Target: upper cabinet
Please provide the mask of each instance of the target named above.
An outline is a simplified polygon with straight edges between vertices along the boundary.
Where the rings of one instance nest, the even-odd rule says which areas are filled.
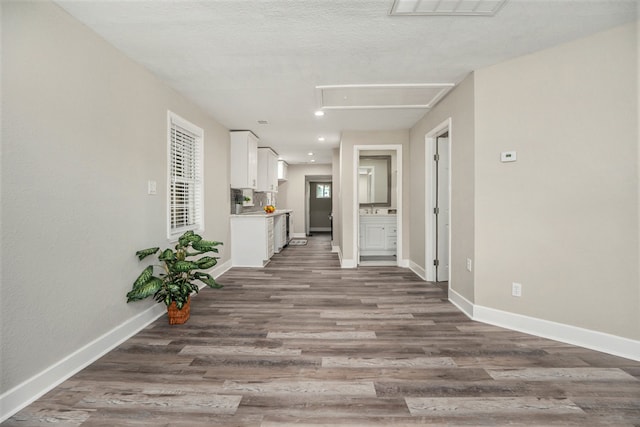
[[[279,159],[278,164],[278,180],[286,181],[288,178],[288,164],[284,161]]]
[[[258,182],[258,139],[251,131],[232,131],[230,134],[230,141],[231,145],[230,149],[231,171],[231,188],[242,189],[250,189],[257,190]]]
[[[278,188],[278,156],[271,148],[261,147],[258,150],[258,183],[256,191],[263,192],[277,192]]]

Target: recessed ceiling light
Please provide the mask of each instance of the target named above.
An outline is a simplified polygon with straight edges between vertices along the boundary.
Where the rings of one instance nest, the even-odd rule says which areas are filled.
[[[324,111],[320,110],[315,111],[315,116],[320,117],[324,116]]]
[[[308,152],[309,157],[310,156],[313,156],[315,154],[312,152]]]
[[[315,163],[315,159],[311,159],[312,164],[314,161]]]
[[[258,124],[263,125],[267,125],[268,123],[268,121],[266,120],[258,120]]]
[[[323,142],[325,141],[325,138],[324,137],[320,137],[319,136],[318,141]]]

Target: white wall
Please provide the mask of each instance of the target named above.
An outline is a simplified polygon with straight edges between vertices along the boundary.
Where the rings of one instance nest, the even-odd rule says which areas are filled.
[[[306,219],[305,216],[305,187],[306,183],[305,176],[332,176],[332,166],[328,164],[290,164],[288,168],[288,179],[285,185],[279,185],[279,189],[277,197],[279,205],[276,207],[286,209],[292,209],[293,227],[293,233],[297,235],[304,235]]]
[[[2,57],[1,280],[1,394],[19,385],[155,304],[152,300],[126,305],[125,295],[141,269],[134,252],[145,247],[166,245],[166,195],[167,109],[205,129],[205,237],[228,243],[229,181],[229,143],[227,129],[53,4],[43,2],[2,2]],[[157,180],[157,196],[147,196],[147,180]],[[221,263],[229,259],[229,249],[224,246]]]
[[[477,71],[475,77],[476,133],[476,265],[476,303],[483,306],[633,339],[640,339],[640,305],[638,193],[638,35],[636,27],[631,24]],[[518,162],[500,163],[500,151],[516,150]],[[523,284],[523,295],[519,299],[511,296],[512,281]]]
[[[450,288],[471,302],[474,302],[474,280],[473,273],[466,270],[466,258],[475,259],[474,236],[474,204],[475,200],[474,187],[475,124],[474,119],[474,77],[472,73],[464,80],[411,129],[410,135],[411,141],[411,198],[410,209],[411,263],[420,271],[425,271],[425,246],[432,236],[426,236],[425,225],[425,193],[430,190],[432,183],[426,181],[428,170],[425,164],[425,136],[445,121],[451,118],[451,184],[452,188],[451,203],[451,231]]]

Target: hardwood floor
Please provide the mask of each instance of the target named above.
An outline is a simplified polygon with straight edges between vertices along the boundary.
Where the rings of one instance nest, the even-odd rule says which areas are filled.
[[[186,325],[170,326],[164,317],[8,420],[1,426],[258,426],[263,427],[314,426],[350,426],[514,425],[531,426],[570,425],[640,426],[640,363],[471,321],[447,301],[445,288],[423,282],[409,270],[392,267],[340,268],[336,254],[331,254],[329,236],[317,234],[309,239],[307,245],[288,247],[263,269],[234,268],[219,278],[224,290],[203,290],[193,301],[191,318]]]

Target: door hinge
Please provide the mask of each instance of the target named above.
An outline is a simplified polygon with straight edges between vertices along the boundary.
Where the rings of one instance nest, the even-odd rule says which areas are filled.
[[[435,209],[434,207],[433,213],[436,215],[440,214],[439,213],[439,209],[437,206]]]
[[[435,154],[434,157],[434,161],[437,162],[440,160],[440,156],[439,154]]]
[[[433,260],[433,265],[437,267],[438,265],[439,267],[439,261],[440,260],[437,259]]]

